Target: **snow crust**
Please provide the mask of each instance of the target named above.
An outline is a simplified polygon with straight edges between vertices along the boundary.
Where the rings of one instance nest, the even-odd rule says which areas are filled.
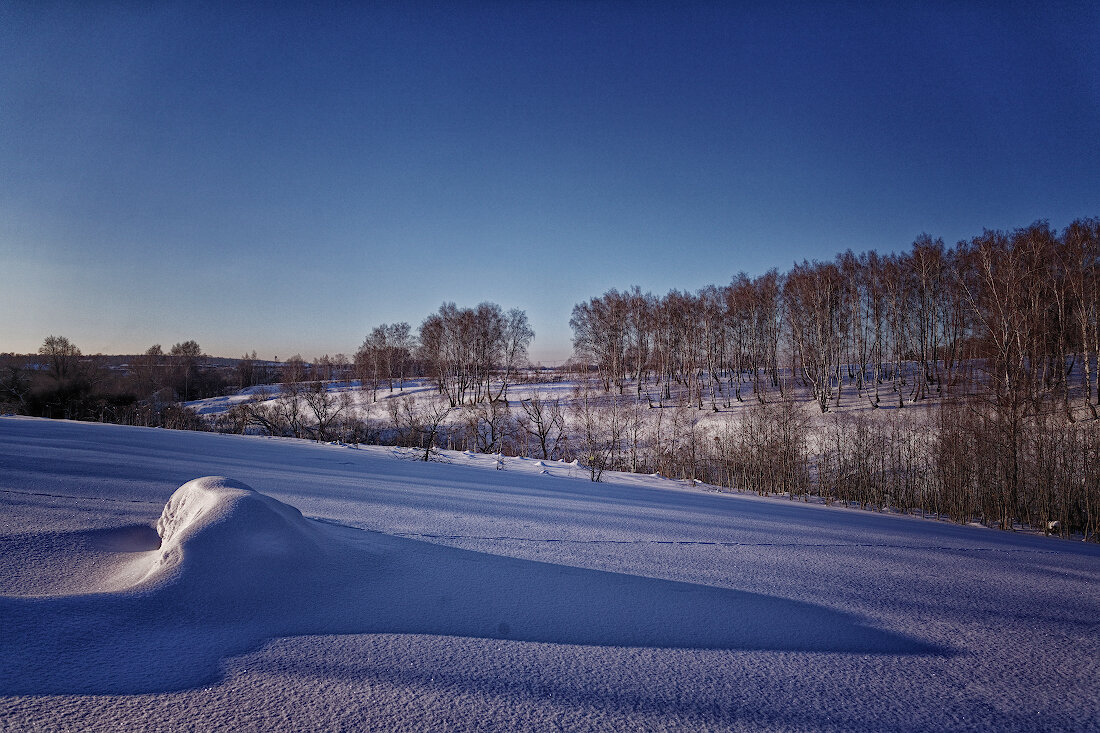
[[[554,461],[507,459],[501,472],[496,456],[446,452],[445,463],[415,462],[390,449],[0,417],[0,730],[244,729],[535,730],[679,729],[762,730],[1100,729],[1096,700],[1100,653],[1100,547],[756,497],[719,495],[660,477],[607,474],[607,483],[593,484],[576,467]]]

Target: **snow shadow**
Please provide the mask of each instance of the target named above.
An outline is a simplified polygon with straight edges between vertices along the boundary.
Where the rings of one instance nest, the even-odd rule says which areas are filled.
[[[428,634],[593,646],[825,652],[868,654],[924,654],[944,651],[921,642],[863,625],[855,617],[813,604],[743,591],[494,555],[402,538],[386,538],[403,563],[401,573],[414,580],[387,601],[388,610],[377,614],[371,632]],[[406,565],[415,559],[417,568]]]
[[[247,652],[276,637],[343,634],[412,634],[589,646],[902,655],[950,655],[950,650],[866,625],[853,615],[810,603],[730,589],[506,557],[306,520],[297,515],[292,558],[265,537],[257,543],[219,541],[196,546],[194,555],[206,554],[163,583],[141,584],[120,592],[30,597],[0,596],[0,695],[154,693],[193,688],[219,682],[225,658]],[[106,549],[125,539],[125,551],[150,539],[130,526],[117,534],[96,537]],[[219,531],[245,536],[249,528],[222,527]]]

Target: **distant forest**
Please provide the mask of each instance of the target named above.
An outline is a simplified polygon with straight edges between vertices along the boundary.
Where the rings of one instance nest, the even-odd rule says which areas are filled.
[[[994,518],[1005,529],[1020,521],[1054,530],[1071,526],[1095,538],[1100,514],[1100,446],[1097,356],[1100,351],[1100,220],[1077,220],[1059,234],[1042,222],[1010,233],[991,231],[950,248],[926,235],[918,238],[909,252],[889,255],[843,253],[830,262],[802,262],[783,275],[775,270],[753,279],[739,274],[730,285],[707,287],[694,294],[672,291],[661,299],[637,290],[612,291],[575,307],[571,322],[578,359],[595,366],[606,390],[633,391],[651,405],[667,401],[679,385],[682,402],[718,410],[749,398],[762,406],[806,394],[823,414],[848,404],[843,416],[817,422],[815,441],[803,441],[805,415],[779,409],[752,411],[731,430],[704,444],[703,475],[713,483],[772,492],[812,492],[825,498],[915,508],[948,514],[960,522],[972,517]],[[902,408],[923,403],[936,408],[910,418],[874,418],[858,408]],[[804,453],[812,443],[814,460]]]
[[[66,337],[49,336],[36,356],[0,356],[0,411],[146,425],[404,444],[427,449],[435,445],[580,461],[596,480],[604,470],[645,471],[737,490],[821,499],[995,524],[1007,529],[1023,523],[1047,532],[1096,538],[1100,527],[1100,375],[1100,219],[1078,219],[1059,233],[1042,222],[1013,232],[989,231],[952,247],[921,235],[906,253],[846,252],[827,262],[807,262],[692,293],[673,291],[659,297],[634,289],[609,291],[573,308],[574,357],[564,370],[526,370],[526,351],[534,336],[524,312],[487,303],[464,309],[447,302],[415,330],[405,323],[377,325],[354,354],[266,363],[253,355],[231,360],[207,358],[194,340],[129,358],[84,356]],[[370,403],[414,376],[434,383],[439,410],[392,401],[387,425],[368,425],[348,405],[329,404],[325,382],[353,380]],[[247,402],[215,420],[203,419],[179,403],[277,383],[282,402]],[[576,382],[569,399],[541,397],[536,390],[508,404],[509,385],[551,378]]]
[[[700,408],[707,379],[712,400],[741,399],[746,374],[758,399],[781,387],[780,367],[789,366],[825,413],[840,401],[845,389],[853,389],[877,408],[886,399],[900,407],[933,395],[981,393],[998,404],[1058,405],[1070,421],[1078,407],[1096,419],[1100,395],[1095,363],[1100,345],[1098,273],[1100,221],[1080,219],[1059,235],[1042,223],[1010,233],[991,231],[951,248],[923,234],[906,254],[845,253],[828,262],[804,262],[784,274],[774,270],[752,279],[742,273],[727,286],[709,286],[694,294],[672,291],[661,299],[634,289],[621,293],[614,290],[575,307],[571,321],[577,358],[598,368],[607,389],[631,383],[640,393],[674,383],[684,384]]]

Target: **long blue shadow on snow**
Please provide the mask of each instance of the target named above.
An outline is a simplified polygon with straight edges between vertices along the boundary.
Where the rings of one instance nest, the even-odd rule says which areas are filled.
[[[51,694],[128,694],[176,691],[218,682],[224,658],[256,649],[270,638],[295,635],[406,633],[577,645],[898,655],[947,655],[951,650],[865,625],[855,616],[816,605],[761,594],[492,555],[342,527],[325,526],[330,545],[316,557],[301,558],[293,572],[266,572],[261,559],[245,558],[245,582],[221,583],[217,567],[231,565],[240,558],[214,558],[198,572],[160,589],[113,594],[37,597],[0,596],[0,695]],[[99,532],[94,540],[109,547],[112,539]]]

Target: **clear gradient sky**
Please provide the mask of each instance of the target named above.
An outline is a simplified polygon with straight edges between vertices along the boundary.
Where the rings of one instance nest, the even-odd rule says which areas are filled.
[[[726,283],[738,270],[754,274],[846,250],[905,250],[922,231],[951,243],[989,228],[1012,229],[1043,218],[1059,229],[1076,217],[1100,215],[1100,3],[1006,5],[999,3],[838,4],[565,2],[254,4],[0,2],[0,351],[34,352],[48,334],[66,335],[87,353],[132,353],[193,338],[210,354],[232,356],[256,349],[262,357],[353,353],[371,327],[383,322],[419,322],[446,300],[468,307],[485,300],[526,310],[537,335],[531,356],[549,362],[569,356],[571,307],[604,291],[636,284],[655,293]]]

